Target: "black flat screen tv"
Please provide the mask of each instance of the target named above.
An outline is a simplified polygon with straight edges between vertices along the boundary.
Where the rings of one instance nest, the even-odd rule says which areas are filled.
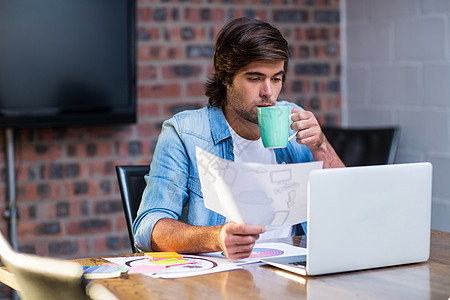
[[[99,125],[123,123],[132,123],[136,121],[136,71],[135,38],[135,0],[0,0],[0,128],[37,128],[42,127]]]

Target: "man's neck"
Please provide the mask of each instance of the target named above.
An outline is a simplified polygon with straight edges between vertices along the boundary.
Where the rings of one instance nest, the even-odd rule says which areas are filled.
[[[256,140],[260,138],[259,125],[248,121],[241,118],[233,111],[227,108],[223,108],[223,112],[226,119],[231,128],[241,137],[248,140]]]

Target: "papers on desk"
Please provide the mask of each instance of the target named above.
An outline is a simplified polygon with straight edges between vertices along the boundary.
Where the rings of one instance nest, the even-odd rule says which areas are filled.
[[[119,277],[121,274],[129,271],[129,268],[127,267],[115,265],[109,265],[105,264],[105,265],[83,266],[83,273],[85,277],[85,278],[89,279],[108,278]]]
[[[199,255],[187,255],[183,254],[180,260],[184,260],[182,264],[173,264],[167,265],[157,264],[146,256],[122,257],[109,257],[104,259],[121,266],[127,267],[131,269],[136,271],[130,273],[141,273],[156,278],[177,278],[194,276],[238,269],[241,269],[243,265],[257,262],[263,258],[282,257],[301,255],[306,254],[306,249],[282,243],[260,243],[256,244],[250,257],[246,259],[238,260],[230,260],[221,252],[216,252]],[[170,258],[167,260],[172,260],[175,258]]]
[[[104,259],[121,266],[126,266],[134,270],[139,270],[142,274],[156,278],[177,278],[194,276],[207,274],[238,269],[242,267],[225,258],[205,257],[198,255],[183,255],[183,259],[191,262],[188,264],[181,264],[166,266],[160,264],[156,264],[144,256],[130,257],[108,257]]]
[[[315,169],[321,169],[323,165],[322,161],[308,163],[288,164],[273,164],[239,163],[222,159],[208,152],[197,147],[196,152],[198,170],[201,183],[203,198],[206,207],[220,214],[237,223],[256,224],[264,226],[269,230],[282,228],[306,221],[307,203],[307,185],[310,172]]]
[[[242,265],[259,262],[262,258],[272,258],[276,257],[278,258],[285,257],[302,255],[306,255],[306,248],[303,248],[283,243],[267,243],[264,242],[260,243],[256,243],[253,249],[252,253],[249,258],[238,260],[232,261],[237,265]],[[223,252],[204,253],[203,256],[207,257],[222,258],[226,258]]]

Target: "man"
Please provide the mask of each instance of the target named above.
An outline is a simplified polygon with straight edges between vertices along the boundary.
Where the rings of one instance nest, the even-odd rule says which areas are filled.
[[[196,161],[195,150],[196,146],[224,159],[246,162],[275,163],[294,163],[321,160],[326,168],[344,166],[324,136],[316,119],[312,113],[303,110],[294,104],[284,101],[276,101],[286,79],[289,51],[287,42],[278,30],[265,22],[244,18],[231,21],[218,34],[214,59],[215,72],[206,85],[206,94],[209,98],[209,105],[201,109],[179,113],[164,123],[155,149],[150,172],[146,177],[147,184],[133,229],[137,247],[145,251],[175,251],[183,253],[196,253],[222,251],[231,259],[241,259],[249,256],[257,239],[266,231],[262,226],[227,222],[226,218],[204,207]],[[298,131],[296,140],[291,140],[285,149],[265,149],[261,143],[257,115],[257,107],[287,104],[293,113],[291,129]],[[275,232],[275,236],[288,236],[304,233],[299,225]],[[180,221],[182,210],[187,205],[187,220]]]

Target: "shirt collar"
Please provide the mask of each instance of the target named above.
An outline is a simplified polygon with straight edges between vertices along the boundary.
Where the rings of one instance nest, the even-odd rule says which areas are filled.
[[[231,137],[231,135],[224,115],[222,109],[217,107],[213,107],[208,104],[207,103],[208,111],[208,115],[211,129],[211,133],[213,140],[214,144],[217,144],[223,140],[224,140]]]

